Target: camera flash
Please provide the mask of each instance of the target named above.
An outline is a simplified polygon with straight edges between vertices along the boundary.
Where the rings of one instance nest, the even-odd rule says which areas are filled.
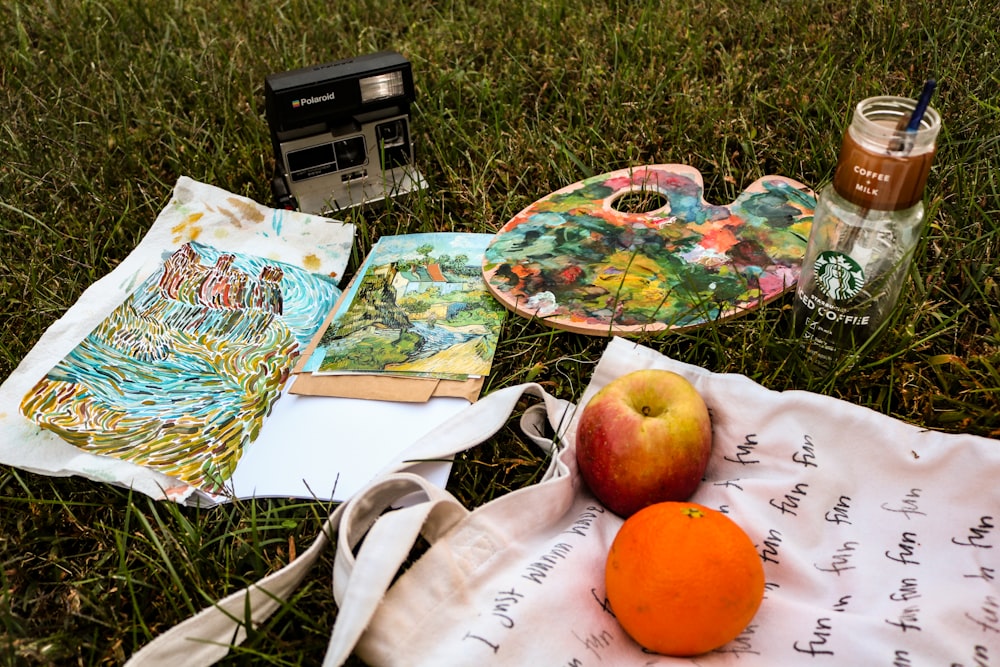
[[[402,71],[395,71],[387,73],[368,77],[359,80],[362,102],[366,103],[403,95],[404,91]]]

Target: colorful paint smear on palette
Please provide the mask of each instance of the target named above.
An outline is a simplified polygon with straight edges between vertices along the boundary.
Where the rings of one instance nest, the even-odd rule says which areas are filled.
[[[27,417],[81,449],[151,467],[210,493],[222,493],[243,451],[257,435],[300,351],[308,344],[341,293],[332,279],[291,265],[242,254],[226,253],[193,241],[180,247],[23,398],[20,411]]]
[[[428,233],[382,237],[372,250],[305,368],[316,373],[372,373],[460,380],[489,374],[505,312],[486,289],[481,272],[483,254],[492,234]]]
[[[693,327],[737,315],[790,289],[797,281],[815,206],[815,196],[804,184],[779,176],[765,176],[754,183],[727,207],[705,203],[701,173],[687,165],[654,165],[604,174],[568,186],[527,207],[502,228],[486,251],[483,268],[488,287],[505,306],[524,317],[536,317],[553,326],[583,333],[603,335]],[[627,198],[656,200],[655,208],[634,210]]]

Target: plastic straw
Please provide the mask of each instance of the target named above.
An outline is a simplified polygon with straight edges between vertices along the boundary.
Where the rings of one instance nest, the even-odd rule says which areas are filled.
[[[936,82],[934,79],[926,80],[916,106],[905,129],[908,132],[916,132],[919,128],[923,117],[929,104],[931,97],[936,86]]]

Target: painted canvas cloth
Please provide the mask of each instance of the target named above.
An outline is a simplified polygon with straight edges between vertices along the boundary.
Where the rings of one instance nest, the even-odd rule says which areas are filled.
[[[186,498],[194,493],[210,496],[222,493],[245,449],[255,440],[301,350],[307,345],[340,295],[339,283],[353,244],[354,226],[316,216],[266,207],[218,188],[181,177],[172,197],[138,247],[112,272],[89,288],[65,315],[53,325],[0,388],[0,462],[46,474],[75,475],[129,486],[155,497]]]

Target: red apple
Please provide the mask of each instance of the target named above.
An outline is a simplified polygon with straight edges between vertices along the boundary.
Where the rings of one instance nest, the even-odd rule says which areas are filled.
[[[648,369],[632,372],[617,378],[598,391],[583,409],[576,431],[576,456],[580,472],[591,491],[608,509],[626,518],[644,507],[659,502],[688,500],[701,481],[711,452],[712,434],[709,412],[700,394],[685,378],[671,371]]]

